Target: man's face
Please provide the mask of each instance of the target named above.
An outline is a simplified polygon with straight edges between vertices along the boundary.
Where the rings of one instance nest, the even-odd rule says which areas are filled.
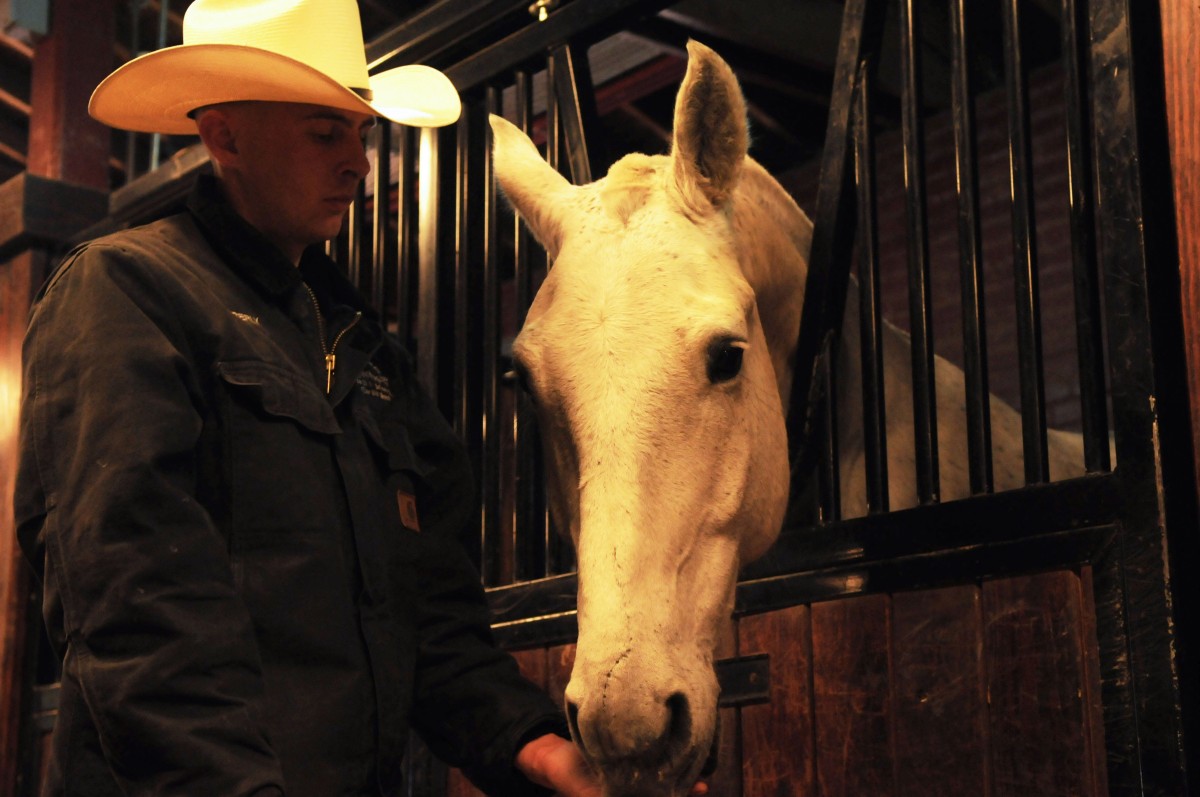
[[[375,122],[373,115],[300,103],[255,102],[232,105],[230,123],[235,132],[238,165],[224,174],[231,192],[241,196],[231,197],[248,221],[295,259],[309,245],[336,237],[359,182],[367,176],[370,168],[364,149],[365,136]]]

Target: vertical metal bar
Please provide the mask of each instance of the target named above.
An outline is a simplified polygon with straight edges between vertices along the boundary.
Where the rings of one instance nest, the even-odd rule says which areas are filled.
[[[577,186],[592,182],[591,162],[589,156],[576,60],[569,43],[553,48],[549,59],[553,66],[554,82],[546,88],[553,91],[556,106],[566,142],[566,153],[572,180]],[[581,73],[585,77],[591,73],[586,68],[586,56],[579,63],[585,66]]]
[[[836,359],[838,347],[838,338],[832,330],[826,337],[818,367],[822,398],[821,403],[821,466],[818,473],[820,522],[833,523],[842,519],[838,454],[838,426],[836,368]]]
[[[470,218],[468,204],[472,188],[469,164],[469,135],[475,110],[471,102],[464,102],[460,118],[456,124],[454,225],[453,232],[454,247],[453,274],[453,314],[454,336],[452,344],[452,421],[460,437],[469,444],[473,434],[468,392],[469,382],[470,302],[471,281],[470,264],[472,255],[469,236]]]
[[[434,403],[440,405],[438,390],[439,385],[437,364],[439,321],[438,238],[437,220],[439,202],[439,150],[437,129],[425,128],[419,132],[419,162],[417,222],[417,263],[418,275],[416,333],[418,378]]]
[[[373,131],[374,147],[376,159],[373,183],[373,233],[369,296],[371,304],[380,314],[381,318],[386,317],[385,292],[389,245],[388,224],[390,216],[391,159],[392,127],[388,120],[380,117]]]
[[[543,507],[540,460],[541,452],[537,434],[534,410],[528,396],[518,392],[513,420],[513,433],[516,480],[512,527],[516,580],[525,580],[546,576],[546,551],[540,532]],[[532,256],[534,245],[530,233],[519,219],[514,219],[514,284],[516,318],[522,323],[533,298],[534,286]],[[515,124],[527,134],[531,132],[532,119],[530,77],[526,71],[517,71],[514,80]]]
[[[1027,83],[1021,47],[1019,0],[1004,0],[1002,13],[1007,92],[1011,199],[1017,326],[1019,354],[1025,480],[1029,484],[1047,482],[1049,477],[1040,319],[1038,315],[1038,277],[1032,177],[1032,160],[1029,128]]]
[[[974,111],[968,41],[969,34],[967,0],[950,0],[952,62],[951,67],[952,112],[954,133],[961,296],[963,325],[963,364],[965,388],[969,482],[972,494],[993,492],[994,480],[991,450],[990,406],[981,229],[979,216],[978,159],[975,147],[976,125]]]
[[[501,278],[497,253],[498,230],[496,222],[497,194],[495,185],[490,123],[482,127],[484,143],[480,184],[483,195],[480,224],[482,231],[480,259],[483,268],[482,347],[482,377],[483,399],[481,431],[481,524],[484,584],[491,585],[503,583],[505,572],[511,572],[501,534],[501,517],[500,483],[501,477],[500,446],[501,427],[499,413],[502,329],[500,307]],[[492,85],[485,91],[484,112],[489,115],[499,111],[499,90]]]
[[[396,266],[394,303],[396,332],[407,351],[415,351],[414,329],[413,325],[417,295],[415,284],[416,271],[413,254],[416,248],[415,221],[416,217],[412,178],[414,167],[414,129],[400,124],[397,139],[397,163],[396,186],[397,197],[396,222]]]
[[[559,80],[558,74],[562,71],[552,54],[548,54],[546,64],[546,159],[551,166],[561,172],[562,150],[562,111],[557,100],[555,88]],[[554,533],[549,513],[549,508],[543,497],[539,507],[540,513],[534,524],[538,529],[543,548],[547,575],[562,573],[562,549],[561,542]],[[538,479],[541,483],[544,477],[542,467],[538,467]],[[545,265],[547,272],[552,265],[547,254]]]
[[[827,332],[840,329],[844,312],[855,220],[849,129],[855,78],[861,58],[878,52],[888,0],[847,0],[844,9],[819,181],[809,266],[798,334],[794,374],[787,415],[788,441],[794,492],[801,492],[800,480],[810,478],[820,456],[816,442],[819,420],[816,416],[819,358]]]
[[[464,98],[462,114],[455,127],[456,140],[454,216],[453,242],[454,246],[452,298],[454,338],[449,344],[452,356],[452,371],[450,375],[452,419],[460,438],[466,445],[473,473],[482,473],[482,439],[481,352],[485,333],[480,324],[483,266],[474,247],[482,234],[474,214],[483,204],[483,186],[479,179],[486,113],[476,98]],[[479,536],[469,548],[469,554],[481,572],[496,563],[485,561],[482,523],[478,528]]]
[[[561,125],[560,110],[554,88],[558,81],[558,74],[561,70],[552,55],[547,57],[546,66],[546,105],[545,118],[546,140],[546,160],[552,167],[561,172]]]
[[[857,188],[858,228],[857,258],[859,286],[859,314],[864,438],[868,513],[886,512],[889,506],[886,428],[884,389],[882,323],[879,294],[878,234],[876,224],[875,155],[872,121],[873,70],[868,66],[874,59],[864,59],[858,73],[855,112],[853,120],[855,179]]]
[[[1084,76],[1086,68],[1078,31],[1084,29],[1082,11],[1086,5],[1075,0],[1062,0],[1062,51],[1065,79],[1067,128],[1067,154],[1075,309],[1081,393],[1081,410],[1085,465],[1089,472],[1111,469],[1103,352],[1102,310],[1095,240],[1095,195],[1091,165],[1091,145],[1083,124],[1088,107]]]
[[[363,282],[364,251],[363,238],[363,228],[366,209],[365,181],[360,181],[355,190],[355,197],[349,209],[346,219],[346,228],[348,240],[348,245],[346,269],[349,279],[355,287],[361,289]]]
[[[922,505],[938,501],[940,492],[937,440],[936,395],[934,385],[934,355],[929,273],[928,228],[926,213],[925,167],[920,24],[915,0],[901,0],[902,135],[904,148],[911,346],[916,479],[918,500]]]

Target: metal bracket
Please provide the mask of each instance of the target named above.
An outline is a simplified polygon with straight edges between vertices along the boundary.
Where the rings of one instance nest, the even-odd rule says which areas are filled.
[[[728,707],[752,705],[766,703],[770,701],[770,658],[768,654],[756,654],[754,655],[716,661],[715,668],[720,689],[718,707]]]

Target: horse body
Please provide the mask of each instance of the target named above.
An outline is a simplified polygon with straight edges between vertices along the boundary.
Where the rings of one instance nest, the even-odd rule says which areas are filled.
[[[688,69],[677,99],[672,153],[668,156],[628,155],[596,183],[574,187],[542,160],[532,142],[508,122],[493,116],[496,176],[505,194],[554,261],[514,345],[514,358],[537,408],[546,454],[549,504],[557,527],[572,537],[579,570],[578,637],[575,665],[565,693],[574,738],[603,776],[607,797],[675,797],[688,792],[713,744],[718,689],[713,669],[714,647],[730,621],[739,566],[764,553],[779,533],[790,488],[784,409],[788,405],[812,224],[784,189],[749,156],[743,96],[729,67],[710,49],[691,41]],[[910,352],[905,334],[888,325],[884,343],[890,500],[893,509],[914,503]],[[943,499],[966,496],[963,380],[961,372],[940,358],[936,370]],[[861,412],[845,405],[841,411],[843,510],[847,516],[866,513]],[[1020,418],[993,398],[993,432],[998,488],[1020,484]],[[848,397],[862,380],[857,357],[857,300],[852,289],[837,370]],[[1077,442],[1051,438],[1058,475],[1081,471]]]

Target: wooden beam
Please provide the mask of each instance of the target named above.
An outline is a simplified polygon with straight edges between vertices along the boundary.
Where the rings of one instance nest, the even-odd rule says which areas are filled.
[[[27,173],[23,173],[0,185],[0,262],[36,246],[50,247],[63,242],[79,231],[99,221],[108,213],[108,192],[50,179]]]
[[[32,173],[106,190],[108,186],[107,160],[111,147],[111,130],[87,116],[87,102],[94,87],[112,68],[111,43],[114,36],[115,20],[112,8],[106,3],[57,3],[51,31],[36,44],[31,75],[31,115],[27,169]]]
[[[1195,77],[1200,71],[1200,6],[1194,3],[1161,2],[1166,97],[1179,251],[1182,306],[1194,449],[1200,453],[1200,99],[1195,90]]]
[[[92,89],[113,66],[114,11],[110,3],[56,2],[50,31],[33,47],[27,175],[18,176],[19,184],[7,184],[10,199],[19,196],[18,226],[27,227],[30,193],[67,182],[86,187],[99,194],[107,194],[111,132],[87,116],[86,105]],[[17,782],[26,766],[21,745],[23,702],[29,694],[26,666],[31,627],[40,619],[29,614],[31,572],[17,548],[11,499],[17,460],[16,420],[20,385],[20,348],[32,295],[43,280],[50,260],[44,248],[36,247],[0,260],[0,794],[17,794]],[[70,203],[54,209],[58,214],[72,210]],[[25,243],[38,243],[38,236],[25,236]]]

